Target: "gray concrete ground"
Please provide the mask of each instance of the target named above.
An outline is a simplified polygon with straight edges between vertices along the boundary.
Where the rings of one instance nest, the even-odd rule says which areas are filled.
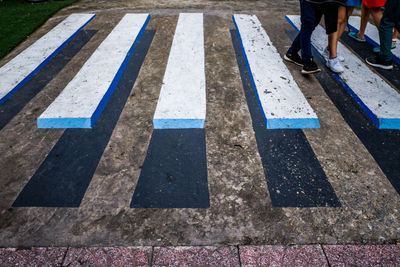
[[[285,31],[293,30],[283,17],[287,14],[299,14],[298,1],[196,1],[95,1],[83,0],[58,13],[1,61],[1,66],[43,35],[68,15],[75,12],[94,12],[98,16],[85,28],[99,31],[67,66],[0,131],[0,247],[41,246],[162,246],[191,245],[328,244],[395,243],[400,241],[400,197],[368,151],[348,125],[314,76],[304,77],[295,66],[286,65],[319,117],[322,128],[303,130],[342,205],[338,208],[321,207],[315,208],[278,208],[272,206],[243,88],[229,30],[234,29],[231,17],[233,13],[256,14],[282,57],[291,42]],[[36,128],[36,119],[62,90],[126,12],[149,12],[152,17],[147,29],[157,30],[155,36],[135,84],[79,208],[10,208],[19,193],[35,172],[63,133],[63,130],[45,130]],[[152,121],[179,12],[204,12],[204,17],[207,93],[206,135],[208,176],[211,208],[207,209],[133,209],[129,207],[146,153],[152,131]]]

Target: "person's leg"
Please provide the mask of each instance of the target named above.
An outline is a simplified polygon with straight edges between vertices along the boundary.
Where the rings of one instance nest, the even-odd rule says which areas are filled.
[[[397,0],[387,0],[385,6],[385,11],[380,21],[379,26],[380,48],[379,56],[371,57],[367,58],[366,61],[368,64],[373,66],[388,70],[393,69],[392,57],[391,48],[393,29],[396,24],[396,20],[398,16],[398,12],[400,12],[400,2]]]
[[[317,6],[304,1],[302,1],[301,20],[302,25],[301,27],[300,38],[302,58],[303,63],[312,60],[313,56],[312,57],[311,42],[311,37],[312,33],[317,25],[318,25],[322,15]]]
[[[395,49],[396,47],[397,42],[398,44],[398,36],[399,32],[396,28],[396,24],[395,27],[393,31],[392,40],[392,47],[390,48]]]
[[[348,9],[351,7],[339,6],[338,13],[338,29],[337,33],[338,37],[339,40],[345,30],[347,23],[349,15],[348,14]]]
[[[344,71],[344,69],[340,62],[339,58],[337,56],[338,33],[337,29],[338,23],[337,25],[338,17],[338,11],[339,5],[334,3],[327,5],[325,11],[324,9],[326,32],[328,35],[328,47],[330,55],[328,60],[326,64],[328,68],[332,71],[336,73],[340,73]]]
[[[315,23],[315,13],[310,3],[300,0],[301,25],[301,27],[300,31],[296,37],[288,51],[290,54],[297,53],[301,50],[302,46],[302,39],[304,39],[304,34],[305,34],[310,31],[310,29]],[[311,52],[311,44],[310,46],[310,54]],[[310,37],[311,39],[311,35],[310,33]]]
[[[385,7],[385,11],[379,25],[380,49],[379,56],[381,60],[386,61],[391,61],[392,59],[391,47],[392,43],[393,29],[396,25],[396,20],[399,15],[395,13],[396,11],[400,12],[400,5],[397,1],[399,0],[387,0]]]
[[[396,28],[394,28],[393,35],[392,34],[392,39],[397,39],[399,32]]]
[[[347,7],[346,8],[346,14],[347,12],[346,17],[346,22],[348,21],[349,17],[353,14],[354,8],[353,6],[349,6]]]
[[[365,39],[365,35],[364,37],[365,32],[369,17],[370,13],[370,9],[366,7],[364,3],[362,4],[361,13],[361,17],[360,28],[357,34],[359,38],[364,39]]]
[[[372,8],[371,11],[372,16],[374,21],[374,23],[378,30],[379,30],[379,25],[383,14],[382,13],[381,8]]]
[[[338,33],[337,28],[338,30],[338,11],[339,5],[337,4],[326,4],[324,8],[326,32],[328,35],[328,47],[330,54],[330,58],[334,58],[337,57],[337,53]]]

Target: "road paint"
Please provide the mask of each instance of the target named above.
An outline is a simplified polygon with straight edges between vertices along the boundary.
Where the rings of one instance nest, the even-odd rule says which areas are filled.
[[[7,101],[0,106],[0,130],[8,124],[31,100],[55,77],[60,73],[63,69],[74,57],[81,49],[97,32],[96,30],[82,30],[65,46],[42,68],[28,81]]]
[[[137,43],[144,31],[150,18],[150,14],[126,14],[118,24],[100,45],[72,80],[55,100],[37,120],[38,128],[92,128],[108,101],[114,91],[130,57]]]
[[[19,89],[36,73],[54,56],[84,27],[97,15],[94,14],[71,14],[54,28],[10,61],[0,68],[0,106],[8,99]]]
[[[365,32],[365,37],[367,41],[375,47],[378,47],[380,44],[379,32],[377,28],[373,25],[370,23],[368,23]],[[348,24],[349,28],[353,31],[358,32],[360,27],[360,17],[356,16],[351,16],[349,19]],[[396,48],[391,50],[393,55],[393,60],[399,64],[400,64],[400,46],[398,43],[396,47]]]
[[[375,125],[360,107],[333,76],[327,71],[323,71],[315,76],[346,122],[350,126],[352,130],[367,149],[397,192],[400,195],[400,167],[399,169],[400,155],[400,130],[392,129],[380,130]],[[349,36],[350,42],[352,39]]]
[[[248,71],[237,33],[232,30],[231,34],[245,95],[250,113],[257,143],[257,147],[260,155],[266,179],[271,200],[274,207],[340,207],[341,203],[337,197],[334,190],[320,164],[314,152],[302,130],[298,129],[265,129],[263,121],[262,111],[257,99],[256,93],[251,84],[251,76]]]
[[[152,134],[146,157],[142,167],[139,179],[134,192],[130,206],[132,208],[209,208],[210,206],[207,176],[207,167],[205,129],[155,129]]]
[[[82,200],[96,170],[100,160],[114,130],[126,102],[131,93],[133,87],[147,53],[155,34],[155,31],[145,31],[128,63],[126,70],[122,76],[117,89],[112,96],[93,129],[66,129],[63,134],[54,146],[45,159],[18,196],[13,205],[15,207],[79,207]]]
[[[206,115],[205,67],[204,64],[204,44],[203,21],[203,14],[199,13],[180,13],[176,29],[160,94],[153,120],[153,125],[155,129],[203,128]]]
[[[334,76],[342,85],[345,89],[367,114],[379,129],[400,129],[400,94],[371,69],[367,66],[365,62],[361,60],[342,44],[338,42],[338,53],[346,59],[344,63],[345,70],[341,75],[334,74]],[[312,35],[312,44],[316,51],[321,55],[327,44],[327,36],[324,29],[319,24]],[[299,32],[300,27],[300,17],[295,15],[289,15],[285,17],[291,25]],[[321,60],[325,60],[320,55]]]
[[[256,16],[252,15],[242,15],[234,14],[233,18],[239,37],[248,68],[251,75],[253,85],[259,102],[264,115],[265,124],[267,129],[290,128],[320,128],[317,116],[300,90],[276,49]]]

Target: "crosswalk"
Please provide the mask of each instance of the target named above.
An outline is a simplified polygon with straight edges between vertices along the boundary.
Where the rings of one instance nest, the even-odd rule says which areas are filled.
[[[124,17],[88,60],[78,73],[62,92],[38,119],[38,128],[92,128],[115,88],[135,47],[135,45],[142,34],[150,18],[150,14],[127,14]]]
[[[137,41],[144,30],[150,18],[149,14],[128,14],[121,21],[63,91],[38,119],[38,128],[92,128],[112,92]],[[286,128],[319,128],[318,117],[307,102],[257,18],[249,15],[234,15],[233,20],[237,28],[257,95],[264,114],[267,129]],[[170,128],[202,128],[206,117],[203,31],[202,14],[181,14],[178,24],[153,122],[155,129]],[[380,129],[400,129],[400,94],[369,68],[343,45],[339,43],[338,50],[347,60],[345,65],[348,70],[338,77],[345,88]],[[25,80],[34,72],[38,65],[47,63],[50,52],[54,54],[71,35],[86,25],[96,15],[80,14],[73,14],[38,41],[0,69],[2,102]],[[318,26],[313,36],[313,45],[321,54],[327,42],[322,26]],[[300,26],[299,16],[285,16],[297,30]],[[60,30],[63,34],[55,45],[53,40]],[[366,32],[376,41],[371,25]],[[22,63],[27,60],[23,71],[15,72]],[[355,23],[354,17],[350,22]]]
[[[2,67],[0,69],[0,105],[3,103],[25,83],[42,67],[83,28],[96,16],[93,14],[72,14],[41,38]]]
[[[376,125],[379,129],[400,129],[400,94],[389,84],[385,81],[347,48],[339,42],[338,47],[338,53],[346,59],[344,63],[345,71],[339,75],[335,76],[343,85],[346,90],[361,107]],[[328,39],[324,29],[318,25],[312,36],[312,44],[320,56],[327,45]],[[289,15],[285,18],[299,31],[301,23],[299,16],[291,16]]]
[[[180,14],[153,120],[154,129],[145,163],[131,204],[131,208],[155,207],[209,207],[207,181],[206,147],[204,125],[206,118],[206,90],[204,52],[203,14]],[[268,177],[278,177],[276,181],[268,180],[271,197],[275,206],[305,207],[320,206],[339,207],[341,204],[301,130],[295,129],[320,128],[319,120],[288,69],[256,16],[248,15],[234,15],[233,20],[246,64],[248,75],[241,69],[241,77],[249,75],[252,85],[251,90],[258,102],[259,111],[263,118],[263,129],[254,127],[258,140],[258,148]],[[38,128],[92,128],[93,134],[96,130],[96,121],[100,117],[126,68],[131,55],[150,19],[150,14],[127,14],[96,50],[62,92],[38,119]],[[379,129],[399,129],[400,101],[399,94],[390,84],[381,78],[344,46],[340,45],[339,50],[346,58],[347,71],[337,78]],[[68,144],[65,140],[80,139],[80,133],[67,130],[65,139],[46,159],[37,175],[34,184],[27,187],[26,195],[18,198],[14,206],[31,206],[31,199],[41,187],[45,191],[53,190],[42,185],[53,178],[54,159]],[[195,192],[188,206],[182,205],[190,193],[184,191],[177,202],[165,200],[154,201],[155,190],[158,176],[164,183],[159,187],[165,194],[170,186],[175,186],[171,192],[182,192],[173,182],[177,176],[183,187],[193,183],[199,186],[186,187],[189,192]],[[45,199],[36,202],[33,206],[79,206],[83,196],[84,189],[75,200],[68,199],[73,190],[60,198],[53,192],[51,204]],[[296,150],[291,156],[305,166],[299,171],[293,170],[284,153],[275,158],[267,147],[280,147],[281,151],[290,150],[290,146],[282,147],[282,142],[297,148],[306,147]],[[313,37],[313,44],[320,53],[326,44],[325,34],[319,26]],[[99,149],[84,180],[87,188],[103,150]],[[57,185],[59,193],[65,185],[73,188],[80,186],[73,179],[80,171],[71,174],[71,182],[66,178]],[[182,168],[178,163],[186,160],[190,170],[180,170],[178,176],[171,174],[171,167]],[[172,166],[163,167],[162,159],[153,155],[174,156]],[[294,27],[299,27],[298,16],[287,16]],[[182,180],[192,172],[200,174],[191,182]],[[301,187],[308,187],[303,196],[289,197],[295,192],[299,192]],[[57,170],[59,178],[63,176],[63,168]],[[144,194],[151,203],[141,201]],[[96,139],[87,133],[85,140]],[[97,147],[94,140],[87,148]],[[360,73],[369,79],[362,82]],[[108,122],[103,120],[100,127],[104,127]],[[80,149],[78,145],[71,148],[71,155],[73,149]],[[286,177],[284,184],[279,177]],[[101,144],[104,148],[108,138]],[[175,141],[182,145],[174,145]]]
[[[244,15],[234,15],[233,19],[238,32],[249,71],[251,73],[253,85],[256,90],[258,99],[261,105],[264,114],[266,129],[289,128],[319,128],[319,122],[317,116],[303,95],[300,90],[276,49],[263,29],[261,24],[256,16]]]

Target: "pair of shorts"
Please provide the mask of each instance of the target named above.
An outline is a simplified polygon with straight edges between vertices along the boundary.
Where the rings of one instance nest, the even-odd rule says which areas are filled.
[[[326,3],[328,4],[315,5],[317,22],[321,19],[322,15],[324,15],[326,34],[330,34],[335,32],[337,31],[338,15],[338,10],[339,4],[333,3]]]
[[[348,0],[345,5],[345,6],[356,7],[361,6],[362,0]]]
[[[367,8],[380,8],[385,6],[385,4],[386,0],[362,0],[364,4]]]

